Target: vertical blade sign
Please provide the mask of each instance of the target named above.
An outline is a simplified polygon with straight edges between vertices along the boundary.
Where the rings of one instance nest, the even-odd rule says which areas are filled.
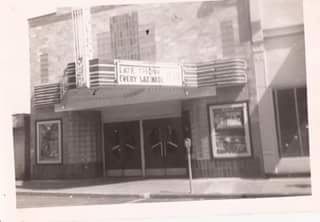
[[[90,87],[89,66],[89,60],[92,59],[92,42],[91,33],[90,12],[90,8],[78,8],[72,10],[72,17],[74,37],[74,56],[76,67],[76,83],[77,87]]]

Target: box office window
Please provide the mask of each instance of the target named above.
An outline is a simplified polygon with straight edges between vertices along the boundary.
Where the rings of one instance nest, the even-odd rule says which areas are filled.
[[[40,164],[58,164],[62,162],[61,143],[62,132],[61,131],[61,121],[59,120],[50,120],[48,121],[37,121],[36,125],[37,141],[37,163]]]
[[[278,142],[279,152],[281,157],[286,157],[309,156],[308,126],[307,109],[307,99],[306,88],[292,88],[290,89],[283,89],[274,91],[274,96],[276,116],[277,131],[278,137]]]
[[[211,132],[211,141],[213,153],[214,158],[227,158],[246,157],[251,156],[251,151],[249,129],[247,107],[247,103],[242,103],[240,104],[214,105],[209,107],[210,120]]]

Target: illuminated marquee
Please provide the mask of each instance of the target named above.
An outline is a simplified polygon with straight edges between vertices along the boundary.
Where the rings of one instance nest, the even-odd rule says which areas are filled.
[[[182,86],[182,70],[179,64],[155,63],[149,63],[137,61],[116,60],[117,76],[118,84],[125,85],[146,85],[167,86]]]

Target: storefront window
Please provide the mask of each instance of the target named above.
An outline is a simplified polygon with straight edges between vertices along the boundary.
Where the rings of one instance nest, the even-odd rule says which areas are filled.
[[[299,126],[301,133],[301,137],[303,149],[303,154],[309,156],[309,151],[308,128],[308,124],[307,105],[307,95],[306,88],[300,88],[296,90],[297,94],[297,101],[299,117]]]
[[[214,158],[225,158],[244,157],[251,156],[251,152],[249,131],[247,111],[247,106],[245,102],[240,104],[217,105],[209,107],[210,116],[211,134],[211,138],[213,153]]]
[[[37,135],[37,163],[42,164],[48,164],[61,163],[62,158],[61,155],[61,121],[59,120],[52,120],[48,121],[38,121],[36,125]]]
[[[281,157],[286,157],[309,156],[308,128],[306,92],[306,88],[296,88],[292,89],[275,90],[275,102],[277,122],[278,136],[279,149]]]

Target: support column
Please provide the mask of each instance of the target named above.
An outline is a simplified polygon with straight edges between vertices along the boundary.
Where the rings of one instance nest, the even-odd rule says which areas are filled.
[[[255,111],[255,118],[252,118],[252,124],[255,124],[259,130],[259,132],[253,132],[257,138],[260,137],[260,142],[257,141],[256,147],[260,143],[261,149],[261,168],[264,169],[264,174],[274,170],[273,169],[278,156],[275,148],[276,138],[274,133],[275,131],[275,118],[273,115],[273,107],[272,90],[270,87],[270,80],[268,79],[267,70],[265,49],[264,45],[265,43],[262,20],[262,11],[261,13],[262,4],[260,0],[250,0],[250,13],[252,36],[252,46],[253,70],[255,78],[254,83],[256,89],[255,96],[257,98],[251,98],[256,100],[257,108]]]

